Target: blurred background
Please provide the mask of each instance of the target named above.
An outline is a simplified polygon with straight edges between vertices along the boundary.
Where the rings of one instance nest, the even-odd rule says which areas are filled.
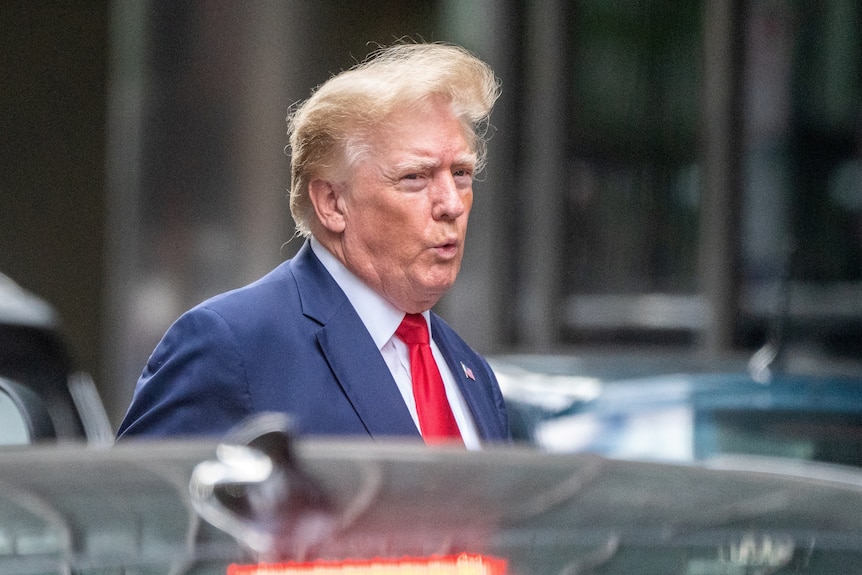
[[[862,359],[862,1],[720,0],[379,0],[355,1],[100,0],[62,1],[1,0],[0,22],[0,271],[55,305],[79,368],[92,373],[115,425],[128,405],[138,374],[164,330],[183,311],[210,295],[242,285],[265,273],[298,250],[287,202],[289,159],[285,154],[287,109],[328,77],[362,59],[376,46],[404,37],[461,44],[492,64],[502,81],[503,95],[495,111],[488,169],[476,189],[467,253],[458,283],[436,309],[479,350],[487,354],[517,351],[561,352],[588,347],[675,348],[709,356],[758,348],[777,325],[795,344],[828,357]]]

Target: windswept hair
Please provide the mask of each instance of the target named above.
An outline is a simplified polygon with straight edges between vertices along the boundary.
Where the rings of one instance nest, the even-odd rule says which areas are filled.
[[[484,167],[489,115],[500,92],[498,80],[489,66],[459,46],[437,43],[404,44],[383,48],[370,54],[366,60],[332,78],[317,88],[310,98],[292,109],[287,118],[290,141],[291,165],[290,207],[299,235],[309,236],[315,216],[308,194],[308,187],[311,180],[352,166],[369,151],[374,136],[393,112],[423,105],[437,99],[449,103],[454,114],[461,122],[473,150],[477,155],[476,174]]]

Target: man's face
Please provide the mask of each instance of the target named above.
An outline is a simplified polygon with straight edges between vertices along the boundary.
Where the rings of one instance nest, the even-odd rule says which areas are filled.
[[[445,105],[436,102],[418,111],[396,113],[373,140],[371,150],[354,166],[342,197],[346,224],[340,239],[344,264],[378,293],[405,312],[417,312],[431,308],[455,281],[462,259],[468,218],[473,199],[472,182],[476,159],[463,132],[462,126]]]

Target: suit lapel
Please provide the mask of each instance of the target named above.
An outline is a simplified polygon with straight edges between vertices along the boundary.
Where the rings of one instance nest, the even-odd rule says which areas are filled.
[[[432,313],[432,327],[434,339],[437,344],[458,384],[463,396],[471,411],[480,436],[485,439],[500,437],[502,432],[499,425],[498,409],[494,402],[493,397],[486,391],[493,388],[493,383],[487,380],[486,372],[477,365],[470,365],[470,358],[475,356],[462,350],[460,344],[448,336],[445,330],[441,329],[439,319]]]
[[[316,335],[322,351],[339,384],[371,436],[400,435],[420,435],[386,364],[363,323],[339,287],[316,257],[307,241],[290,265],[298,286],[304,314],[322,325]]]

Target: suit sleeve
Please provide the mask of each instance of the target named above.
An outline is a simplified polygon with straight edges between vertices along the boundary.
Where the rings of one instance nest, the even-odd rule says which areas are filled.
[[[235,335],[226,321],[214,311],[201,306],[182,315],[169,329],[150,357],[137,384],[133,399],[118,432],[118,439],[134,436],[154,437],[177,436],[221,436],[250,413],[250,399],[245,368]]]

